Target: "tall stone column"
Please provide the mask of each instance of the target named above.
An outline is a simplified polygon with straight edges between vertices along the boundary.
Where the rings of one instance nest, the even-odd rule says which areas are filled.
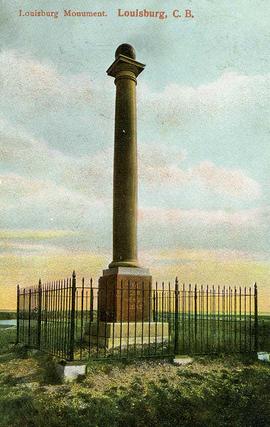
[[[116,51],[115,55],[116,59],[107,71],[108,75],[115,78],[116,92],[115,115],[114,163],[113,194],[113,260],[108,267],[138,267],[137,252],[137,185],[138,181],[137,172],[137,124],[136,101],[136,91],[137,77],[143,70],[145,66],[135,60],[135,51],[130,45],[122,44]]]
[[[137,256],[137,189],[138,185],[137,166],[137,125],[136,102],[136,91],[137,77],[144,69],[145,65],[137,61],[134,48],[127,44],[122,44],[117,48],[114,61],[107,71],[107,74],[115,79],[116,91],[115,116],[113,199],[113,259],[108,269],[103,271],[103,275],[99,281],[99,319],[105,321],[129,321],[142,319],[149,320],[151,316],[151,277],[148,269],[139,267]]]
[[[136,111],[136,91],[137,77],[143,70],[145,66],[137,61],[134,48],[127,44],[122,44],[117,48],[114,61],[107,71],[107,74],[115,79],[116,91],[115,117],[114,154],[113,203],[113,259],[108,268],[99,279],[97,319],[89,322],[86,326],[86,342],[91,346],[104,347],[110,349],[117,349],[132,346],[135,350],[154,344],[156,349],[157,343],[166,343],[169,339],[169,326],[167,322],[159,322],[156,316],[154,322],[151,314],[154,307],[156,313],[163,302],[163,296],[155,292],[155,305],[152,307],[152,278],[148,269],[139,266],[137,256],[137,188],[138,184],[137,167],[137,134]]]

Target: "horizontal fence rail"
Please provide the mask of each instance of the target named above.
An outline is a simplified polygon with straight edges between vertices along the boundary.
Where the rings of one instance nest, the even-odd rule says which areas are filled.
[[[124,280],[112,288],[98,288],[91,278],[88,282],[84,278],[77,284],[75,271],[72,277],[48,283],[39,283],[38,287],[17,288],[17,341],[67,360],[86,360],[90,358],[126,358],[149,357],[167,357],[176,354],[201,354],[225,352],[252,352],[258,350],[258,307],[257,286],[251,287],[192,286],[178,283],[177,278],[173,285],[164,283],[158,284],[138,283],[134,280]]]

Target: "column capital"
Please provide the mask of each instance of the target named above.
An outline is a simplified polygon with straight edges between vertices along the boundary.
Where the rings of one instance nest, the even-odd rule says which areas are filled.
[[[119,73],[121,72],[125,72],[126,71],[134,74],[135,78],[144,70],[145,66],[146,65],[139,62],[134,59],[129,57],[122,54],[119,54],[118,56],[110,67],[108,68],[107,73],[109,76],[117,78]],[[129,77],[127,73],[127,78]],[[130,77],[131,79],[131,74]]]

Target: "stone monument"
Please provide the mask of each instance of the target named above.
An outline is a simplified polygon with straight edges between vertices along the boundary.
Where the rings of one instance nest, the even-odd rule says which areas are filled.
[[[117,48],[114,61],[107,71],[107,74],[115,79],[116,91],[115,116],[114,157],[113,196],[113,259],[108,269],[103,271],[103,275],[99,281],[99,310],[100,320],[113,321],[122,321],[149,320],[151,316],[151,304],[149,304],[151,289],[151,277],[148,269],[141,268],[138,264],[137,251],[137,190],[138,184],[137,161],[137,124],[136,101],[136,91],[137,77],[144,69],[145,65],[137,61],[134,48],[127,44],[122,44]]]
[[[137,253],[137,190],[138,184],[137,161],[137,127],[136,94],[137,77],[144,69],[145,65],[137,61],[134,48],[128,44],[122,44],[116,49],[114,61],[107,71],[108,75],[114,78],[116,88],[115,117],[114,152],[113,199],[113,259],[99,280],[98,311],[98,327],[93,330],[93,335],[105,338],[104,344],[110,348],[112,337],[115,346],[120,339],[122,345],[126,339],[131,343],[142,342],[152,342],[158,339],[157,334],[161,335],[159,331],[161,324],[152,321],[152,279],[148,269],[139,267]],[[168,324],[162,324],[162,336],[168,335]]]

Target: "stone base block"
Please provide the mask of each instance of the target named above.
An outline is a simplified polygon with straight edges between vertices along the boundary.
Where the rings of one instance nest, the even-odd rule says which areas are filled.
[[[270,353],[266,352],[258,352],[257,354],[258,360],[266,362],[270,362]]]
[[[177,356],[173,359],[174,364],[179,365],[183,365],[181,366],[191,364],[193,362],[193,358],[186,355],[181,356],[181,355]]]
[[[76,362],[72,362],[64,364],[59,363],[56,368],[57,372],[61,379],[65,382],[71,382],[76,380],[79,376],[83,376],[86,375],[86,366],[85,362],[84,364]]]
[[[169,324],[160,322],[96,322],[98,323],[91,323],[90,336],[86,333],[84,337],[85,342],[89,342],[93,345],[98,345],[100,347],[113,348],[122,347],[126,347],[130,345],[143,345],[159,343],[164,343],[169,341]]]
[[[149,275],[143,275],[143,273],[147,273],[147,271],[139,268],[119,268],[117,269],[113,269],[105,270],[104,275],[99,280],[98,309],[98,316],[100,321],[115,322],[127,322],[143,320],[147,321],[151,320],[152,306],[152,277]]]

